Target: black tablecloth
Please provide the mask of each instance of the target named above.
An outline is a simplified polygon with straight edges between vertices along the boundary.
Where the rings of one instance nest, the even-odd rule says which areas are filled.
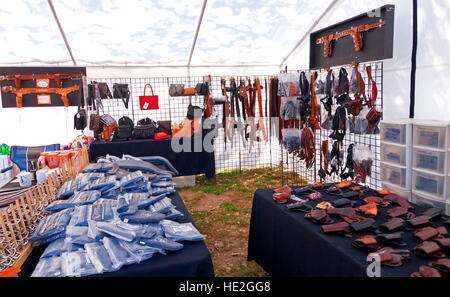
[[[180,242],[185,246],[181,250],[172,252],[166,251],[167,255],[163,255],[158,253],[151,258],[143,262],[124,266],[118,271],[94,276],[103,277],[214,277],[214,272],[210,254],[204,242],[185,242]],[[40,246],[35,248],[22,267],[22,272],[18,275],[27,277],[31,275],[39,260],[40,255],[44,252],[45,246]],[[178,192],[167,197],[172,198],[172,203],[177,207],[175,208],[185,215],[175,221],[182,223],[193,222],[191,217]]]
[[[128,154],[136,157],[151,156],[160,156],[168,159],[175,168],[179,171],[179,175],[182,176],[205,174],[207,178],[214,178],[215,174],[215,161],[214,152],[209,153],[203,150],[200,152],[195,152],[194,147],[194,138],[192,138],[190,152],[184,152],[177,153],[172,150],[171,143],[172,139],[155,140],[151,139],[110,142],[110,141],[97,140],[90,144],[89,153],[90,162],[95,162],[99,157],[106,156],[107,154],[116,156],[121,158],[123,154]]]
[[[272,276],[309,277],[367,277],[366,271],[369,264],[367,257],[368,253],[357,249],[352,246],[352,241],[365,235],[376,233],[353,234],[353,238],[348,238],[343,235],[327,235],[321,232],[320,226],[304,218],[305,213],[288,211],[284,205],[277,204],[272,198],[273,190],[257,190],[254,195],[251,217],[248,251],[248,261],[254,260]],[[411,273],[418,271],[421,264],[425,265],[430,261],[414,255],[412,249],[419,244],[413,240],[412,231],[405,233],[404,237],[409,246],[399,249],[409,249],[412,255],[410,260],[405,260],[403,266],[395,268],[385,266],[381,266],[381,277],[409,277]],[[386,221],[386,211],[394,206],[379,209],[377,220],[377,227]],[[339,198],[322,193],[326,201],[333,201]],[[424,208],[416,206],[415,215],[423,214]],[[438,227],[443,225],[444,220],[435,220],[433,226]],[[363,196],[374,196],[374,192],[370,191]],[[344,220],[333,217],[335,224]],[[320,202],[312,202],[313,207]],[[366,204],[362,200],[358,205]]]

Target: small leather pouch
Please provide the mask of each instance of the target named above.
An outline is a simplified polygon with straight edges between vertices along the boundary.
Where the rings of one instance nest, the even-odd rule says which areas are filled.
[[[206,83],[198,83],[195,88],[196,92],[198,95],[202,95],[204,96],[208,94],[208,84]]]
[[[423,215],[431,217],[430,218],[430,220],[432,220],[441,217],[444,213],[443,209],[439,208],[433,208],[435,207],[431,208],[430,208],[423,213]]]
[[[377,204],[372,202],[357,208],[356,207],[356,211],[364,213],[367,216],[372,217],[376,217],[378,214],[378,206]]]
[[[429,277],[436,278],[443,277],[442,273],[437,269],[435,268],[423,265],[421,265],[419,269],[419,272],[415,272],[410,275],[412,277]]]
[[[436,261],[429,262],[428,265],[438,270],[442,273],[447,276],[450,276],[450,259],[440,259]]]
[[[396,250],[389,247],[386,247],[374,253],[369,254],[372,256],[378,256],[381,264],[384,265],[392,267],[398,267],[402,265],[403,264],[403,260],[407,260],[410,259],[410,251],[408,250]]]
[[[420,242],[422,242],[434,239],[440,236],[441,235],[438,230],[432,227],[426,227],[414,231],[413,235],[414,239]]]
[[[403,229],[405,226],[405,222],[403,219],[399,218],[392,218],[387,222],[381,225],[380,224],[380,229],[385,232],[395,232],[395,231]]]
[[[373,197],[367,197],[362,200],[366,202],[367,203],[372,203],[381,204],[383,200],[381,198],[372,196]]]
[[[312,186],[305,186],[303,187],[293,189],[293,194],[298,195],[305,195],[310,194],[315,192],[312,190]]]
[[[339,195],[343,198],[350,199],[358,199],[360,195],[358,192],[352,191],[348,191],[350,192],[343,192]]]
[[[292,190],[289,186],[283,186],[285,187],[278,188],[273,190],[275,194],[276,193],[288,193],[290,194]]]
[[[450,238],[444,238],[440,237],[442,238],[436,238],[431,241],[433,241],[437,243],[443,251],[448,252],[446,253],[450,252]]]
[[[437,243],[430,241],[425,241],[419,245],[414,248],[414,251],[417,256],[420,256],[426,258],[444,258],[445,254],[441,251],[440,247]]]
[[[424,226],[429,225],[431,224],[429,216],[421,216],[411,219],[407,220],[407,222],[410,226],[415,227],[420,227]]]
[[[393,193],[391,193],[387,195],[382,199],[388,202],[395,203],[395,204],[406,208],[410,211],[414,211],[415,208],[409,202],[397,195]]]
[[[273,196],[273,200],[280,204],[282,204],[287,203],[290,198],[291,194],[289,193],[283,192],[285,193],[282,192],[278,193],[274,193]]]
[[[397,233],[383,234],[378,234],[377,236],[377,240],[381,243],[391,246],[397,246],[402,247],[407,246],[407,243],[404,241],[403,236],[404,233],[402,232],[395,232]]]
[[[355,210],[352,208],[331,208],[326,210],[329,215],[339,215],[342,219],[346,221],[347,223],[352,224],[360,222],[360,220],[356,214]]]
[[[350,225],[351,232],[352,231],[354,232],[371,231],[377,228],[375,226],[376,221],[374,219],[370,218],[369,218],[356,223],[354,223]]]
[[[375,251],[381,249],[381,248],[382,247],[378,246],[377,241],[374,235],[368,235],[361,238],[359,238],[352,242],[352,245],[357,248],[360,249],[368,251]]]
[[[335,233],[342,233],[346,235],[347,236],[349,236],[350,232],[349,228],[349,224],[345,222],[341,222],[339,223],[327,225],[322,225],[321,227],[321,231],[326,234]]]
[[[314,210],[309,213],[305,215],[305,219],[306,218],[317,224],[332,224],[333,222],[333,220],[328,216],[327,211],[323,210]]]
[[[398,207],[388,210],[387,214],[389,218],[401,217],[406,219],[410,219],[414,218],[414,214],[409,212],[408,209],[408,208],[399,206],[401,207]]]
[[[337,208],[348,206],[349,206],[353,203],[348,199],[344,198],[341,199],[335,200],[335,201],[331,203]]]
[[[184,95],[184,84],[171,84],[169,87],[169,94],[171,97],[182,96]]]

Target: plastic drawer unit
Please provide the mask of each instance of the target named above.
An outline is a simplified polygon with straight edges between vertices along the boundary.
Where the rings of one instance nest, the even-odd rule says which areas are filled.
[[[418,192],[413,192],[412,195],[412,202],[420,206],[424,206],[427,208],[431,207],[435,207],[443,209],[447,213],[445,214],[449,215],[450,208],[449,210],[448,207],[449,204],[445,201],[436,199],[431,196]]]
[[[406,120],[399,120],[398,122],[382,121],[380,125],[380,140],[383,142],[387,142],[399,144],[403,144],[403,145],[407,143],[407,135],[411,128],[411,124]]]
[[[411,191],[409,191],[399,187],[387,182],[382,182],[381,185],[382,189],[387,190],[392,193],[396,194],[402,198],[406,200],[411,201]]]
[[[444,175],[432,174],[428,172],[424,172],[413,168],[413,192],[417,191],[422,192],[429,195],[434,197],[437,199],[443,200],[447,199],[445,191],[445,185],[447,181],[447,177]]]
[[[415,147],[417,146],[433,148],[442,149],[444,150],[447,149],[447,136],[448,132],[447,130],[448,126],[448,122],[428,121],[426,122],[415,122],[413,126],[413,142]]]
[[[446,151],[439,151],[434,149],[430,149],[414,148],[413,151],[413,167],[422,170],[429,170],[439,174],[445,174],[446,155],[447,155]]]
[[[407,164],[407,147],[403,145],[396,145],[382,142],[381,145],[381,160],[382,162],[386,162],[394,164],[401,166],[406,166]]]
[[[387,182],[389,183],[400,187],[406,189],[410,188],[411,183],[407,181],[407,172],[406,167],[398,166],[389,163],[381,162],[381,178],[382,182]]]

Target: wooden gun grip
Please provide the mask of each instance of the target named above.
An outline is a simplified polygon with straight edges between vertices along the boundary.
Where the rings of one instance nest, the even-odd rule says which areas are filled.
[[[21,108],[23,107],[23,94],[19,93],[17,94],[16,95],[16,107]]]
[[[362,33],[352,33],[352,37],[354,42],[355,51],[358,52],[360,52],[362,50],[363,46],[363,40]]]

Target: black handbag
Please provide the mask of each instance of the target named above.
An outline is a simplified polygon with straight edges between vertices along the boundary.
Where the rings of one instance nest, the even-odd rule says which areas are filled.
[[[157,127],[155,122],[148,118],[146,118],[139,121],[138,122],[134,129],[134,138],[137,139],[149,139],[154,138],[154,135],[157,131]]]
[[[189,104],[186,118],[190,120],[194,120],[201,117],[203,112],[203,109],[197,106],[192,106],[194,105]]]
[[[114,98],[121,98],[126,108],[128,109],[128,106],[130,98],[130,92],[128,86],[128,84],[124,84],[114,83],[113,86],[113,94]]]
[[[158,121],[157,124],[158,128],[158,132],[163,132],[169,135],[173,134],[172,133],[171,121]]]
[[[198,83],[195,88],[197,95],[208,95],[208,84],[206,83]]]
[[[115,128],[113,137],[113,141],[126,141],[132,138],[134,130],[134,123],[129,117],[123,116],[125,117],[120,118],[118,122],[118,127]]]

